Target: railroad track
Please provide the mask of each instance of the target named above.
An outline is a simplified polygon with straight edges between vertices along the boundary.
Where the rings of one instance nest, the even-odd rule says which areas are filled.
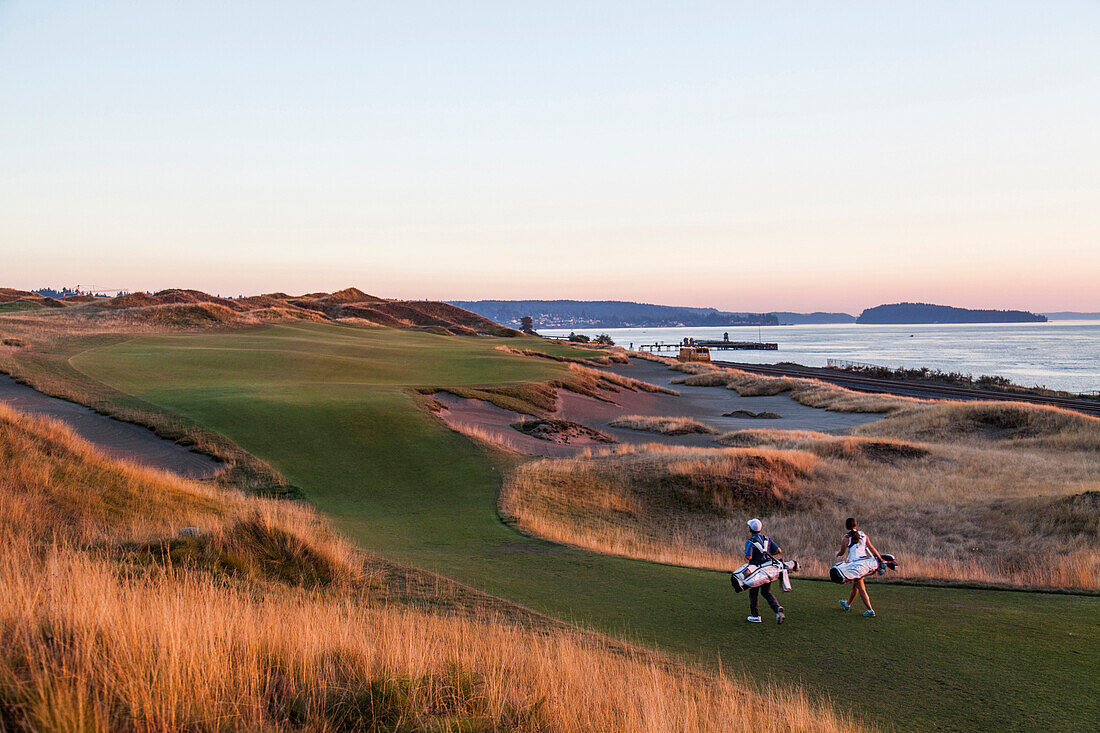
[[[799,366],[764,365],[721,361],[714,361],[716,365],[735,368],[745,371],[772,376],[783,376],[816,379],[859,391],[876,392],[922,397],[935,397],[968,400],[1016,401],[1049,405],[1077,411],[1100,417],[1100,401],[1058,397],[1049,397],[1035,394],[1003,392],[950,385],[875,378],[846,373],[833,369]]]

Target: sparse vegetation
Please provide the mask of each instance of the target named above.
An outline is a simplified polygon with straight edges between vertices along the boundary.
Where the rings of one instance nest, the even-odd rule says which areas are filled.
[[[776,413],[768,411],[757,412],[745,409],[739,409],[727,413],[723,413],[723,416],[753,419],[782,419],[782,416]]]
[[[668,435],[703,434],[717,434],[717,430],[697,420],[687,417],[661,417],[637,415],[628,415],[613,419],[609,423],[611,427],[622,428]]]
[[[591,443],[614,443],[614,439],[604,433],[589,427],[574,422],[558,419],[548,419],[534,418],[525,420],[512,424],[512,428],[524,434],[537,439],[560,444]]]
[[[64,329],[68,332],[90,332],[113,333],[172,329],[240,328],[270,322],[316,321],[327,322],[347,322],[394,328],[435,328],[444,334],[514,336],[519,333],[450,304],[426,301],[402,301],[377,298],[354,287],[332,293],[313,293],[298,297],[277,293],[234,299],[217,297],[196,290],[172,289],[151,294],[139,292],[123,294],[113,298],[71,298],[63,302],[7,289],[0,303],[0,314],[25,312],[29,316],[38,316],[37,328]],[[42,321],[51,316],[62,320]],[[20,323],[13,321],[6,324],[18,327]]]
[[[552,353],[534,348],[517,349],[509,346],[502,345],[495,347],[499,350],[518,355],[549,359],[554,361],[574,363],[585,365],[596,365],[605,366],[615,363],[627,363],[629,359],[613,351],[601,351],[589,348],[570,347],[568,353]]]
[[[418,388],[419,393],[427,395],[437,392],[447,392],[463,398],[483,400],[506,410],[538,417],[546,416],[557,408],[557,390],[563,389],[607,402],[614,402],[614,395],[622,389],[672,394],[677,394],[674,390],[605,371],[595,369],[570,361],[566,363],[569,370],[568,376],[543,382],[529,382],[493,387],[471,387],[457,386]]]
[[[870,413],[888,413],[918,404],[928,404],[930,401],[900,396],[859,392],[818,380],[787,377],[775,377],[753,374],[739,370],[697,363],[684,363],[659,357],[658,360],[675,370],[687,372],[689,376],[673,378],[673,383],[694,386],[724,386],[745,397],[758,396],[770,396],[788,392],[792,399],[807,406],[841,412]]]

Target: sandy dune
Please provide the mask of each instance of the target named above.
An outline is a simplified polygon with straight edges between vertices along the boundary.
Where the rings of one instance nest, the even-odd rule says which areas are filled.
[[[630,364],[611,367],[607,371],[677,390],[680,396],[623,389],[617,392],[604,391],[606,401],[564,390],[559,391],[555,418],[578,423],[611,435],[618,443],[655,443],[690,446],[714,446],[714,436],[702,434],[668,435],[611,427],[610,420],[625,415],[692,417],[722,432],[756,427],[837,432],[879,419],[882,415],[832,412],[799,404],[785,394],[763,397],[742,397],[732,390],[710,387],[696,387],[671,384],[672,378],[683,375],[657,363],[634,359]],[[580,441],[566,445],[552,443],[525,435],[510,427],[525,416],[479,400],[470,400],[446,393],[437,393],[432,396],[446,408],[438,414],[450,426],[468,433],[471,428],[512,449],[526,454],[555,457],[576,455],[586,449],[605,445],[592,441]],[[781,418],[762,420],[742,415],[725,415],[738,410],[778,414]]]

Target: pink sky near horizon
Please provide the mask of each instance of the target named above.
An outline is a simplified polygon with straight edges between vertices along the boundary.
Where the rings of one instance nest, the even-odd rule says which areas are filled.
[[[74,286],[155,291],[174,287],[191,288],[228,296],[274,292],[303,293],[356,287],[380,297],[438,300],[556,300],[618,300],[752,312],[783,311],[832,311],[856,314],[878,304],[900,302],[926,302],[970,308],[1016,309],[1037,312],[1075,311],[1100,312],[1094,276],[1086,267],[1059,274],[1059,288],[1053,288],[1040,274],[975,272],[970,264],[954,272],[930,271],[915,276],[910,271],[850,273],[854,279],[874,279],[856,288],[844,286],[845,274],[832,271],[821,275],[772,269],[764,273],[731,273],[724,285],[711,276],[702,284],[687,276],[643,278],[641,284],[564,271],[551,275],[543,272],[537,281],[520,273],[500,273],[479,283],[454,274],[395,272],[389,273],[352,267],[337,273],[306,265],[296,268],[279,268],[262,276],[241,273],[235,267],[219,273],[218,268],[195,267],[193,263],[177,263],[124,282],[110,268],[99,271],[100,277],[60,278],[45,268],[39,277],[0,284],[22,288]],[[92,267],[83,274],[98,272]]]
[[[975,308],[1100,312],[1100,4],[1079,0],[1044,5],[1015,0],[975,2],[779,4],[732,1],[546,4],[359,3],[341,0],[261,5],[194,0],[186,4],[9,0],[0,11],[0,286],[155,290],[180,286],[224,294],[334,290],[352,285],[384,297],[454,300],[501,299],[623,300],[747,311],[859,311],[885,302],[920,301]]]

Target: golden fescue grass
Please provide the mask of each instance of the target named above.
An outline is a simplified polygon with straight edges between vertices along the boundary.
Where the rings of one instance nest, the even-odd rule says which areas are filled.
[[[0,335],[14,331],[25,335],[19,339],[3,338],[0,342],[19,341],[18,349],[0,344],[0,370],[46,394],[78,403],[121,420],[144,425],[163,437],[173,440],[217,459],[226,466],[216,479],[220,484],[253,492],[284,496],[295,496],[299,491],[271,466],[251,455],[224,436],[206,429],[187,419],[117,390],[75,369],[69,361],[75,341],[82,348],[119,342],[136,335],[171,332],[176,329],[164,324],[157,326],[148,321],[138,324],[123,322],[127,310],[109,311],[94,303],[104,317],[45,318],[25,321],[0,317]]]
[[[615,394],[622,390],[651,392],[678,395],[675,391],[667,388],[575,363],[567,363],[570,375],[565,378],[536,383],[531,382],[495,387],[427,387],[416,390],[423,396],[442,391],[462,398],[482,400],[506,410],[539,417],[547,416],[556,410],[558,401],[558,391],[562,389],[606,402],[614,403]]]
[[[525,531],[563,543],[616,555],[704,567],[730,567],[732,543],[715,543],[715,522],[725,526],[746,511],[789,506],[815,501],[803,491],[819,460],[814,455],[798,451],[692,448],[653,445],[643,446],[624,445],[608,451],[592,451],[575,458],[537,460],[520,466],[507,477],[500,499],[501,512]]]
[[[180,550],[175,557],[233,557],[243,570],[304,557],[326,567],[329,575],[353,578],[356,551],[332,534],[312,511],[300,504],[254,497],[108,458],[58,421],[29,417],[0,404],[0,516],[4,516],[7,530],[20,536],[85,548],[125,550],[160,542],[168,549]],[[199,527],[200,539],[179,544],[178,531],[184,527]],[[261,548],[268,555],[252,558],[248,553]]]
[[[1015,446],[1070,451],[1100,451],[1100,418],[1054,407],[1007,401],[944,402],[920,406],[895,413],[886,419],[865,425],[859,429],[859,433],[944,442],[963,442],[986,441],[1011,444]]]
[[[740,446],[744,455],[758,453],[774,461],[787,456],[800,467],[796,473],[760,477],[778,492],[743,493],[741,502],[694,504],[681,498],[692,495],[702,478],[721,473],[729,455],[721,449],[690,449],[647,446],[627,450],[652,454],[645,459],[619,451],[573,459],[545,459],[518,468],[506,483],[501,498],[502,511],[531,534],[602,552],[698,567],[730,569],[739,565],[746,518],[759,515],[774,538],[812,574],[825,574],[840,543],[845,516],[857,516],[880,550],[898,555],[904,563],[904,576],[942,580],[1100,590],[1100,458],[1092,451],[1069,452],[989,445],[932,445],[868,436],[837,437],[808,431],[747,430],[723,435],[718,440]],[[680,451],[696,465],[686,472],[670,458]]]
[[[694,386],[724,386],[744,397],[777,395],[786,392],[796,401],[807,406],[841,412],[866,413],[887,413],[930,402],[925,400],[900,396],[859,392],[818,380],[788,377],[776,377],[754,374],[740,370],[697,363],[683,363],[665,360],[671,369],[686,372],[689,376],[673,378],[673,383]]]
[[[8,726],[36,730],[137,731],[381,730],[650,731],[723,731],[734,718],[755,730],[842,730],[848,725],[795,695],[751,695],[735,684],[618,651],[569,632],[538,634],[501,623],[431,615],[413,610],[362,606],[342,599],[270,594],[263,597],[174,572],[136,581],[84,556],[57,550],[42,560],[8,553],[0,561],[7,592],[0,604],[0,693]]]
[[[629,390],[672,395],[679,396],[678,392],[672,389],[603,370],[594,369],[577,363],[570,363],[568,366],[570,370],[584,379],[587,384],[594,383],[600,389],[615,391],[617,387]]]
[[[627,415],[611,420],[609,424],[613,427],[671,435],[680,435],[696,433],[701,434],[717,434],[717,430],[699,421],[689,417],[663,417],[636,415]]]
[[[0,334],[17,336],[41,349],[76,336],[115,335],[128,336],[170,332],[186,332],[216,328],[242,328],[278,321],[328,321],[323,314],[287,306],[259,308],[251,311],[241,311],[216,302],[172,303],[151,303],[141,307],[111,307],[99,302],[89,302],[58,309],[41,309],[34,312],[0,317]]]
[[[495,347],[497,350],[516,355],[547,359],[560,362],[584,364],[591,365],[595,364],[607,366],[615,363],[622,364],[629,363],[629,359],[624,355],[613,349],[605,350],[587,349],[574,347],[577,356],[567,356],[547,353],[532,349],[519,349],[508,346],[503,345]]]
[[[448,427],[465,435],[481,445],[517,454],[525,453],[518,445],[518,441],[502,431],[494,431],[475,423],[469,423],[459,420],[447,421]]]
[[[815,431],[793,430],[749,429],[724,433],[714,439],[721,445],[736,447],[764,447],[806,450],[825,458],[838,458],[852,460],[872,460],[886,462],[893,462],[926,457],[932,453],[927,446],[907,441],[885,438],[832,435]]]
[[[733,681],[677,665],[657,655],[549,622],[527,626],[531,614],[499,602],[492,608],[505,615],[439,614],[392,603],[377,574],[362,572],[366,558],[335,537],[306,507],[231,493],[104,458],[57,423],[0,410],[0,584],[0,729],[35,731],[359,731],[725,731],[732,720],[758,731],[848,731],[853,723],[787,690],[751,691]],[[269,569],[291,561],[340,573],[339,582],[303,582],[301,577]],[[177,538],[180,526],[200,526],[199,538]],[[430,587],[431,580],[410,574],[405,581]],[[204,548],[185,544],[214,537]]]

